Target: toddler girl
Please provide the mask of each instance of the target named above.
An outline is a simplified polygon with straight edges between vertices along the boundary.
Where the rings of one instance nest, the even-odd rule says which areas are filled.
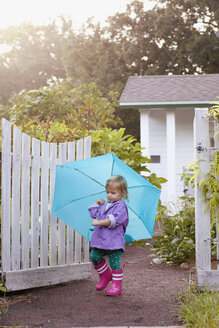
[[[92,249],[90,256],[95,268],[99,274],[100,280],[96,287],[97,290],[101,290],[105,289],[111,280],[113,281],[106,293],[107,295],[114,296],[122,294],[122,284],[123,270],[121,267],[120,262],[123,251],[125,251],[125,234],[129,219],[128,218],[128,210],[125,202],[123,198],[128,199],[127,185],[126,180],[121,176],[112,176],[106,183],[106,194],[108,201],[106,202],[101,198],[96,200],[96,202],[88,208],[90,215],[93,219],[92,224],[95,228],[91,238],[90,245]],[[109,258],[110,269],[104,258],[107,254]]]

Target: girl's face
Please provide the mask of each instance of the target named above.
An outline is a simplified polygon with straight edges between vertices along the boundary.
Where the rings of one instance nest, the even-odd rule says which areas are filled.
[[[122,195],[123,196],[121,191],[116,188],[112,186],[108,186],[106,189],[106,194],[107,198],[110,203],[113,203],[122,199]]]

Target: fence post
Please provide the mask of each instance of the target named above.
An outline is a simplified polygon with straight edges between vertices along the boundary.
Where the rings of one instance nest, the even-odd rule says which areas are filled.
[[[209,121],[206,115],[209,109],[199,109],[195,109],[194,128],[194,136],[195,156],[195,160],[199,160],[198,163],[200,170],[200,174],[197,175],[195,183],[195,219],[196,241],[196,258],[197,278],[200,270],[210,270],[211,264],[211,244],[210,221],[210,210],[206,208],[208,204],[205,200],[199,187],[199,182],[205,175],[209,170]],[[199,284],[199,278],[198,280],[198,286]]]

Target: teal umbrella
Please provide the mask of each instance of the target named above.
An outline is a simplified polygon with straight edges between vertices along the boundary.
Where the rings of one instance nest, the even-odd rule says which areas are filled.
[[[152,238],[157,208],[160,195],[160,190],[150,183],[117,157],[114,153],[109,154],[59,165],[56,168],[56,177],[52,213],[89,240],[93,232],[91,226],[92,218],[89,216],[88,207],[95,202],[97,198],[102,198],[106,199],[105,185],[110,176],[115,175],[121,175],[126,179],[128,187],[128,201],[126,201],[129,213],[129,224],[127,228],[125,237],[127,242],[131,242],[135,240],[147,239]]]

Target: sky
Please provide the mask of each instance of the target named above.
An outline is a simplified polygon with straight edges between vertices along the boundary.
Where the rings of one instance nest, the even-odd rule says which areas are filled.
[[[82,24],[86,22],[89,17],[94,17],[94,22],[103,24],[107,17],[113,15],[117,12],[124,12],[126,9],[126,5],[132,2],[132,0],[0,0],[0,28],[5,28],[11,25],[18,25],[24,22],[28,22],[37,25],[45,24],[55,18],[57,18],[61,15],[71,19],[73,23],[73,27],[75,30],[79,29]],[[151,0],[141,0],[144,4],[145,10],[152,8],[155,2]]]

